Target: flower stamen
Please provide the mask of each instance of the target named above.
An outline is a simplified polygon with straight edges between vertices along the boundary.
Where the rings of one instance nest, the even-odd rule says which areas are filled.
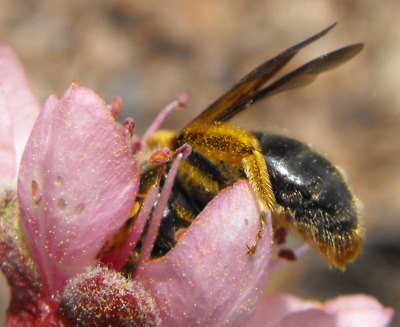
[[[183,92],[178,92],[176,95],[177,99],[169,104],[158,114],[156,118],[143,135],[140,146],[140,150],[144,151],[146,148],[146,143],[148,139],[153,137],[155,133],[160,127],[170,113],[175,109],[179,110],[184,108],[187,104],[188,99],[187,95]]]
[[[276,259],[272,259],[270,263],[269,268],[270,273],[272,273],[286,266],[290,261],[286,258],[284,258],[280,257]],[[291,251],[294,255],[296,259],[300,257],[306,253],[310,248],[309,243],[305,243],[293,251],[292,249]]]
[[[135,275],[136,276],[138,271],[143,268],[150,259],[152,249],[157,236],[162,217],[172,190],[172,187],[180,165],[181,161],[189,155],[191,151],[191,147],[187,145],[183,145],[183,146],[176,150],[175,154],[178,153],[173,163],[165,181],[163,188],[157,202],[156,206],[154,210],[153,215],[142,249]]]
[[[123,108],[123,103],[122,98],[118,96],[114,96],[111,100],[111,104],[109,105],[108,106],[110,110],[113,117],[116,118],[118,117]]]

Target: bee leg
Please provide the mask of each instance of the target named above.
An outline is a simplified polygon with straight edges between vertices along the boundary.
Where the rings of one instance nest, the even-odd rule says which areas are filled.
[[[255,254],[259,240],[261,239],[264,231],[264,226],[266,222],[266,212],[274,210],[275,204],[275,197],[272,188],[266,164],[262,154],[257,148],[259,147],[258,142],[251,145],[252,150],[250,155],[243,157],[242,162],[243,169],[256,196],[261,210],[260,219],[260,223],[255,242],[249,247],[248,245],[248,254]]]
[[[267,219],[265,210],[264,212],[261,212],[260,216],[259,225],[256,237],[256,239],[251,246],[247,245],[246,245],[248,250],[247,253],[249,255],[255,255],[256,253],[258,244],[264,234],[265,226],[267,222],[266,219]]]
[[[243,171],[250,184],[254,192],[260,207],[261,214],[259,231],[257,233],[257,238],[255,242],[252,246],[248,246],[248,253],[255,253],[258,241],[262,238],[267,211],[271,212],[275,210],[276,202],[264,157],[261,151],[260,143],[256,137],[239,128],[229,126],[215,121],[212,125],[197,125],[186,129],[178,138],[179,143],[186,143],[192,146],[194,152],[204,157],[217,167],[216,171],[222,175],[218,180],[226,180],[232,183],[243,178]],[[216,194],[224,187],[231,185],[229,184],[221,186],[215,178],[215,171],[210,180],[212,182],[207,182],[207,188],[212,190]],[[192,176],[200,176],[194,172],[199,171],[200,164],[191,169]],[[204,184],[209,174],[203,174],[198,179]],[[195,178],[192,185],[196,180]]]
[[[248,245],[248,254],[255,254],[259,240],[261,239],[264,232],[267,216],[267,211],[272,211],[275,206],[275,199],[266,164],[263,156],[259,149],[259,144],[251,139],[251,154],[243,157],[242,162],[243,169],[256,196],[261,210],[260,217],[260,222],[255,242],[249,247]]]
[[[263,216],[265,217],[265,211],[273,211],[276,203],[266,164],[264,158],[260,150],[253,148],[259,144],[254,144],[251,154],[243,157],[242,161],[242,165],[245,173],[251,185],[259,203],[261,212],[264,212]]]

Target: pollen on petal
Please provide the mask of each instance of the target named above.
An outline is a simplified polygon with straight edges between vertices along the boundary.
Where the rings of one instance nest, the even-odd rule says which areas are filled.
[[[136,160],[128,148],[120,127],[115,121],[105,103],[92,91],[73,84],[59,101],[53,97],[48,100],[41,112],[33,129],[22,159],[18,187],[21,215],[21,224],[35,260],[38,264],[46,290],[50,296],[62,288],[67,279],[84,270],[87,266],[96,262],[96,256],[108,238],[115,234],[128,218],[135,199],[139,184],[139,174]]]
[[[257,237],[260,220],[260,211],[253,192],[247,181],[241,181],[224,190],[211,201],[179,240],[176,246],[165,256],[159,259],[148,262],[144,269],[138,269],[136,279],[153,291],[158,305],[164,309],[161,313],[161,318],[167,326],[245,326],[261,295],[266,283],[271,252],[272,235],[271,216],[267,215],[267,225],[259,242],[257,252],[253,255],[248,255],[246,244],[252,244]]]

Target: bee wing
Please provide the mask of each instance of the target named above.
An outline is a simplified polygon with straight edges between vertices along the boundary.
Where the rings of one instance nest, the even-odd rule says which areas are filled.
[[[189,125],[200,122],[205,123],[209,122],[227,120],[223,118],[230,109],[238,106],[248,99],[264,84],[270,79],[283,67],[304,47],[319,39],[329,32],[336,24],[335,23],[319,33],[296,45],[286,50],[275,57],[259,66],[243,78],[229,91],[213,103],[194,120]]]
[[[326,54],[311,61],[284,76],[268,86],[250,95],[246,99],[242,99],[242,103],[234,107],[228,109],[221,113],[218,120],[221,121],[226,121],[258,100],[267,98],[281,92],[298,88],[308,85],[315,80],[318,74],[333,69],[349,60],[359,53],[363,49],[364,45],[361,43],[358,44],[350,45]]]

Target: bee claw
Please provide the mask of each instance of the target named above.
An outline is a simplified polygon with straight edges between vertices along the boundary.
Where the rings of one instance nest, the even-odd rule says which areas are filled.
[[[266,222],[266,212],[263,212],[260,216],[260,222],[255,242],[250,246],[246,244],[247,250],[248,248],[247,255],[255,255],[257,250],[258,244],[262,237],[263,237],[264,227],[264,226]]]
[[[256,254],[257,246],[258,241],[257,241],[250,246],[246,244],[246,246],[248,250],[246,254],[249,255],[254,255]]]

